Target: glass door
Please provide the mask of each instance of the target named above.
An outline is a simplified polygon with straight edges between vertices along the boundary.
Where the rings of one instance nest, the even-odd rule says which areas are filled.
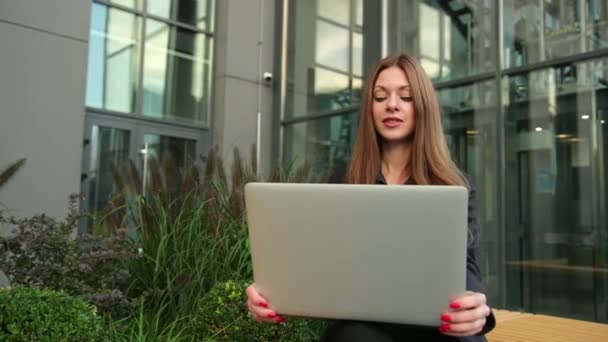
[[[507,207],[507,303],[509,308],[603,322],[607,321],[608,254],[606,249],[608,234],[605,217],[606,209],[606,172],[604,166],[606,158],[604,135],[606,128],[605,122],[608,109],[607,58],[556,67],[508,77],[503,80],[506,94],[505,108]]]
[[[137,133],[138,155],[136,159],[139,167],[142,172],[142,192],[147,194],[151,191],[158,192],[175,193],[179,191],[179,187],[189,169],[193,166],[199,166],[203,164],[203,159],[207,152],[204,148],[208,145],[205,139],[197,132],[163,128],[147,125],[138,127]]]
[[[85,127],[84,150],[81,180],[81,188],[84,196],[80,204],[81,209],[93,213],[105,213],[110,209],[112,197],[122,188],[136,195],[146,194],[152,190],[168,192],[177,191],[183,174],[192,166],[197,166],[199,170],[208,151],[208,130],[163,125],[162,123],[146,122],[121,118],[117,119],[92,113],[88,113]],[[152,176],[162,173],[172,172],[171,176],[157,177],[152,182]],[[80,231],[85,232],[91,222],[81,224]]]
[[[83,161],[81,177],[81,191],[84,195],[79,207],[86,212],[99,213],[107,209],[111,198],[116,189],[114,173],[124,166],[132,157],[132,153],[135,149],[135,126],[131,124],[100,118],[93,120],[86,120],[85,131]],[[81,233],[85,232],[91,222],[81,222],[80,229]]]

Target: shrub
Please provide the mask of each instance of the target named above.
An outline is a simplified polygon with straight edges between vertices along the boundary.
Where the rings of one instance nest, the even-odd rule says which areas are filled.
[[[77,206],[78,196],[71,196],[68,216],[63,220],[58,220],[43,214],[35,215],[29,218],[21,218],[5,217],[0,211],[0,224],[5,223],[15,226],[13,237],[1,238],[0,259],[0,267],[7,275],[14,285],[41,287],[56,290],[64,290],[73,296],[80,296],[91,303],[96,305],[102,313],[111,313],[117,316],[126,316],[132,312],[131,299],[124,293],[131,281],[128,267],[128,263],[137,257],[137,248],[134,242],[129,238],[125,229],[117,230],[107,236],[86,235],[75,238],[74,233],[82,216],[78,212]]]
[[[244,281],[228,281],[224,283],[219,283],[208,292],[200,303],[193,318],[193,331],[206,341],[309,341],[318,340],[321,331],[326,323],[320,320],[297,318],[288,318],[285,323],[280,324],[262,323],[256,321],[248,315],[245,290],[250,282]]]
[[[113,169],[114,186],[118,191],[107,209],[112,213],[105,216],[107,226],[130,224],[138,238],[138,243],[142,249],[142,258],[131,263],[129,271],[134,281],[130,284],[128,298],[134,298],[143,294],[147,311],[156,312],[162,308],[165,316],[163,321],[172,322],[179,317],[189,315],[202,297],[214,284],[232,279],[246,279],[252,276],[244,199],[244,187],[246,183],[256,180],[255,149],[252,149],[252,164],[248,166],[238,150],[234,149],[233,162],[229,173],[216,147],[209,151],[203,171],[194,166],[182,171],[169,156],[159,162],[151,157],[148,169],[150,184],[144,195],[140,176],[132,161]],[[297,168],[294,162],[284,167],[277,162],[268,181],[310,182],[319,177],[312,175],[307,163]]]
[[[0,340],[5,341],[97,341],[103,339],[102,320],[97,316],[95,307],[63,292],[24,287],[17,287],[11,290],[0,291]]]

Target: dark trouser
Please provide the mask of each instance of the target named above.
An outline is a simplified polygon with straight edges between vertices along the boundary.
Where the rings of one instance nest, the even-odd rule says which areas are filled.
[[[353,321],[337,321],[329,325],[320,342],[373,342],[422,341],[459,341],[459,339],[440,334],[432,328],[422,328],[391,324]]]

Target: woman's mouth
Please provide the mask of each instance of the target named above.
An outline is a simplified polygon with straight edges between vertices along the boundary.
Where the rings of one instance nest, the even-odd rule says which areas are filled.
[[[399,126],[403,121],[402,119],[394,117],[390,117],[382,120],[383,124],[388,128],[394,128]]]

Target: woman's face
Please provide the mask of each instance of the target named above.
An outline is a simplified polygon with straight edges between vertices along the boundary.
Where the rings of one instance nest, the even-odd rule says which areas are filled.
[[[396,65],[380,72],[374,85],[372,96],[372,113],[374,126],[376,131],[383,139],[385,143],[396,143],[405,142],[413,137],[415,125],[415,113],[413,101],[410,91],[409,82],[404,71]]]

